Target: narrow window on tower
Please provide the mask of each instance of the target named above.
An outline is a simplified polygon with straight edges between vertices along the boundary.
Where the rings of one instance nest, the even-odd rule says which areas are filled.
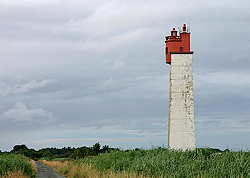
[[[166,55],[168,52],[168,48],[166,46],[165,53]]]
[[[183,51],[183,47],[180,47],[180,51],[182,52]]]

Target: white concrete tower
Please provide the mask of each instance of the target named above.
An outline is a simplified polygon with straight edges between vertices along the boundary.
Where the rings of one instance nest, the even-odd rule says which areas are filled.
[[[170,78],[169,101],[169,111],[168,134],[168,147],[171,149],[191,150],[195,148],[195,132],[194,109],[193,84],[193,53],[190,49],[190,32],[185,23],[180,31],[179,37],[175,28],[171,31],[171,36],[166,36],[166,61],[170,66]]]

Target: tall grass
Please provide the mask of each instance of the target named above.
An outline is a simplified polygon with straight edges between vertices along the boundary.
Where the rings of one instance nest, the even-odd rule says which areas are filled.
[[[66,161],[64,160],[58,161],[40,160],[40,162],[54,169],[58,172],[66,177],[71,178],[106,178],[104,177],[111,178],[122,178],[126,177],[133,178],[143,178],[143,176],[142,175],[138,175],[136,172],[132,172],[118,171],[108,170],[103,172],[98,170],[90,164],[82,161],[83,160],[76,160]]]
[[[198,149],[191,151],[175,151],[164,148],[156,148],[158,149],[144,150],[140,149],[138,150],[118,151],[114,151],[110,153],[104,153],[94,157],[74,160],[48,161],[44,160],[42,162],[55,169],[62,174],[70,178],[77,177],[85,177],[106,178],[104,177],[113,178],[121,177],[119,178],[155,177],[176,177],[174,178],[183,177],[210,177],[250,177],[250,152],[245,152],[241,151],[237,152],[231,151],[220,152],[210,149]]]
[[[233,152],[228,151],[221,153],[216,153],[210,149],[198,149],[191,151],[184,151],[186,152],[169,150],[164,148],[158,148],[158,149],[130,151],[117,151],[110,153],[101,154],[91,159],[81,160],[90,163],[98,170],[104,172],[108,170],[132,172],[137,172],[145,176],[156,177],[250,177],[250,152],[245,152],[241,151],[237,152]]]
[[[30,162],[29,163],[29,159],[23,156],[15,154],[6,154],[4,155],[0,155],[0,177],[35,177],[35,173]]]

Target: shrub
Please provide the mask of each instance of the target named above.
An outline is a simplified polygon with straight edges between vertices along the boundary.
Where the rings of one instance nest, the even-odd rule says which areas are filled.
[[[23,172],[24,174],[30,177],[35,177],[35,173],[33,169],[32,170],[32,165],[29,161],[29,159],[23,156],[16,154],[3,154],[5,155],[0,155],[0,174],[1,176],[6,174],[7,173],[19,171]]]

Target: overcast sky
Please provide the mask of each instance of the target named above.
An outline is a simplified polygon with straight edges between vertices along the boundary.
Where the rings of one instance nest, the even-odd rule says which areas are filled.
[[[221,1],[213,0],[181,0],[177,1],[163,0],[13,0],[0,0],[0,150],[8,151],[18,144],[25,144],[30,148],[58,147],[71,146],[71,147],[90,146],[97,142],[124,149],[131,148],[150,148],[154,146],[167,146],[169,81],[169,66],[165,62],[165,36],[169,35],[172,28],[181,27],[184,22],[191,28],[191,49],[195,52],[193,56],[194,64],[194,83],[196,138],[196,147],[210,147],[224,149],[250,149],[250,24],[249,0],[225,0]]]

